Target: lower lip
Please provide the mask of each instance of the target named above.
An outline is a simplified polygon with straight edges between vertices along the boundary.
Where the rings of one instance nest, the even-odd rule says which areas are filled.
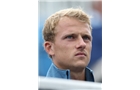
[[[77,55],[75,56],[81,57],[85,57],[85,55]]]

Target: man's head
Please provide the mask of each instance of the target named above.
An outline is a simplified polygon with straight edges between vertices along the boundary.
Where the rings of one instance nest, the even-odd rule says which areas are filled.
[[[80,9],[75,9],[69,8],[71,9],[65,9],[58,12],[57,12],[48,18],[45,24],[43,32],[45,42],[44,45],[46,51],[51,57],[56,66],[62,69],[71,69],[71,70],[77,67],[77,69],[80,68],[86,67],[89,62],[90,58],[91,48],[92,47],[91,42],[92,41],[91,30],[90,20],[88,15]]]
[[[55,28],[57,25],[59,21],[62,17],[69,17],[74,18],[82,22],[88,23],[91,29],[90,23],[90,19],[88,18],[90,18],[86,13],[81,10],[83,9],[77,9],[69,8],[71,9],[67,9],[61,10],[50,16],[46,21],[43,31],[44,40],[46,41],[50,41],[53,42],[54,41],[55,33],[56,28]]]

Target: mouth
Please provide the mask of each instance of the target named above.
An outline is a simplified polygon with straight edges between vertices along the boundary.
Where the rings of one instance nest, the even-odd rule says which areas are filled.
[[[84,53],[78,53],[74,56],[88,56]]]

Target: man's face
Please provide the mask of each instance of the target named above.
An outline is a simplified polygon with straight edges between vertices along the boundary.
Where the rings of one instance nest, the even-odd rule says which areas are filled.
[[[54,41],[53,45],[52,43],[54,55],[52,57],[53,61],[57,67],[61,69],[65,69],[76,70],[85,68],[88,64],[90,60],[90,55],[92,46],[91,43],[92,40],[91,31],[88,24],[84,23],[81,22],[77,20],[72,18],[64,17],[65,18],[61,18],[57,26],[56,27],[56,33]]]

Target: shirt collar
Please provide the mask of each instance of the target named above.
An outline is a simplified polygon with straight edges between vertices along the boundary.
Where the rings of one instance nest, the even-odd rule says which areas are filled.
[[[70,70],[69,69],[63,70],[58,68],[52,63],[47,73],[47,77],[54,77],[61,78],[70,79]]]

